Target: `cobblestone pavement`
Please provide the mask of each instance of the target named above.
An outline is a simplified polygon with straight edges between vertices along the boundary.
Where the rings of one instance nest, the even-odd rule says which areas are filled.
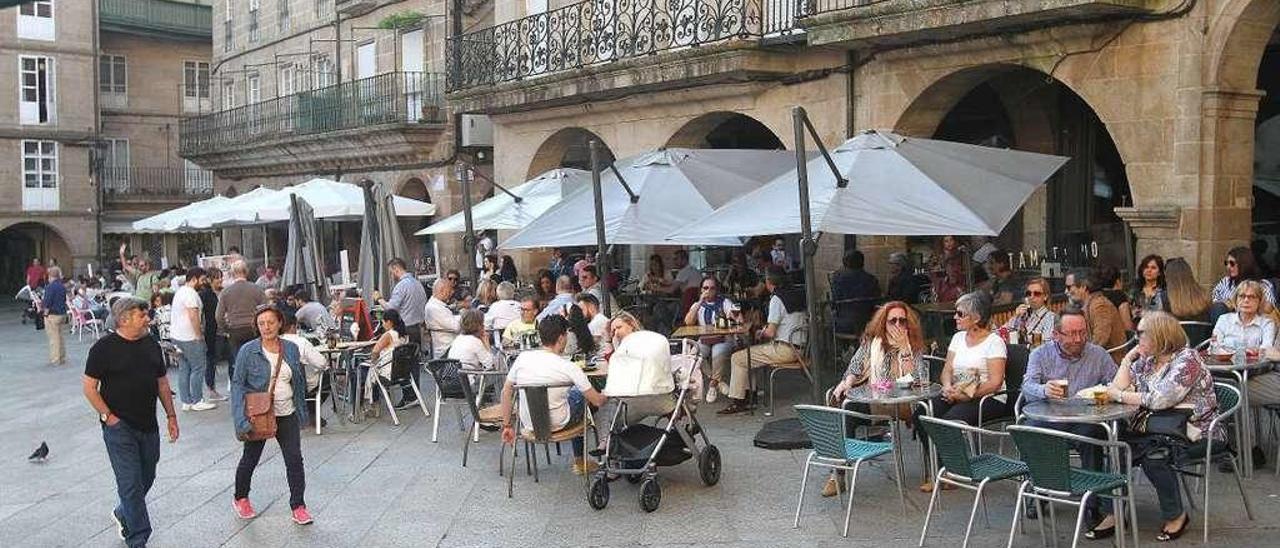
[[[586,503],[580,478],[569,473],[569,457],[552,454],[550,467],[543,463],[539,484],[518,468],[514,498],[506,497],[506,480],[497,475],[498,444],[496,434],[484,433],[466,468],[460,467],[462,435],[452,410],[442,412],[439,443],[430,442],[431,422],[409,411],[398,428],[386,417],[356,425],[331,420],[323,435],[305,432],[302,440],[307,476],[306,500],[317,522],[302,528],[289,521],[283,464],[271,443],[256,476],[252,498],[261,515],[251,522],[237,520],[230,506],[234,469],[241,447],[232,437],[228,409],[180,414],[182,437],[176,444],[163,443],[158,478],[148,500],[155,531],[151,546],[320,546],[908,546],[917,542],[927,497],[915,489],[920,480],[918,444],[908,444],[908,508],[902,510],[884,464],[874,464],[860,474],[849,539],[839,537],[843,511],[838,501],[817,496],[822,477],[812,480],[800,529],[791,528],[805,451],[761,451],[750,440],[766,419],[762,416],[715,417],[721,403],[705,406],[700,416],[724,457],[723,479],[716,487],[702,487],[693,462],[661,470],[662,502],[658,511],[647,515],[638,508],[636,487],[622,481],[612,484],[612,503],[603,511],[592,511]],[[115,502],[114,484],[94,415],[80,394],[80,376],[90,340],[68,339],[69,365],[58,369],[45,365],[45,335],[19,323],[19,308],[8,303],[0,306],[0,467],[0,546],[120,546],[108,512]],[[1280,484],[1269,465],[1245,484],[1254,504],[1256,521],[1247,521],[1233,483],[1221,474],[1214,475],[1212,536],[1218,546],[1269,545],[1280,521]],[[989,489],[989,523],[978,515],[972,546],[1003,546],[1009,529],[1015,485],[1003,484]],[[945,491],[927,543],[932,546],[959,545],[971,499],[965,491]],[[1138,513],[1143,543],[1154,543],[1159,513],[1150,485],[1140,484]],[[51,460],[41,465],[25,463],[26,455],[44,439],[51,448]],[[1070,543],[1071,511],[1057,512],[1063,542]],[[1040,542],[1033,521],[1015,545],[1032,546]],[[1181,543],[1197,543],[1202,527],[1198,520]],[[788,393],[804,393],[802,385],[787,385]]]

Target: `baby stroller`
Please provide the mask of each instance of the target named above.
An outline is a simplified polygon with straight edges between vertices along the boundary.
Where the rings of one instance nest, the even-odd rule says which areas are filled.
[[[39,305],[41,297],[41,293],[39,289],[33,289],[28,286],[23,286],[15,296],[15,300],[20,301],[25,301],[26,305],[22,311],[21,322],[24,325],[30,320],[38,325],[38,329],[42,328],[43,318],[40,313]]]
[[[626,397],[622,398],[613,421],[612,433],[603,456],[603,464],[589,482],[587,497],[589,505],[596,510],[604,509],[610,500],[609,476],[624,476],[630,484],[640,483],[639,507],[646,512],[654,512],[661,502],[661,490],[657,476],[658,466],[673,466],[696,457],[701,480],[707,487],[717,484],[722,470],[720,451],[710,441],[696,418],[694,401],[697,391],[694,385],[700,380],[700,357],[695,346],[690,350],[687,343],[683,352],[673,356],[672,366],[676,389],[672,395],[676,400],[674,410],[669,417],[659,418],[654,424],[661,424],[665,418],[665,425],[661,427],[640,423],[625,425],[617,418],[625,416]]]

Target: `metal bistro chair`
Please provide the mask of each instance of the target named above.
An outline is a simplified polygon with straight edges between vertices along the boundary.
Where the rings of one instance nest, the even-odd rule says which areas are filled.
[[[475,429],[485,428],[494,429],[500,429],[503,421],[500,410],[500,405],[496,404],[484,407],[477,404],[478,398],[474,387],[483,376],[463,369],[458,371],[462,391],[472,418]],[[466,428],[464,432],[464,448],[461,466],[466,467],[469,453],[469,447],[473,442],[472,429]],[[505,451],[500,447],[499,474],[503,475]]]
[[[1126,341],[1115,347],[1106,349],[1107,354],[1111,354],[1118,351],[1126,351],[1132,348],[1138,341],[1136,334],[1129,337]]]
[[[393,349],[391,372],[388,380],[393,383],[408,382],[416,395],[418,404],[426,418],[430,419],[431,415],[425,404],[419,387],[412,377],[412,370],[421,367],[418,344],[406,343]],[[376,366],[371,364],[368,376],[381,393],[384,402],[396,426],[400,424],[394,405],[391,401],[386,388],[376,370]]]
[[[1214,443],[1212,436],[1207,436],[1200,442],[1192,445],[1188,451],[1188,460],[1175,468],[1178,473],[1189,501],[1194,509],[1194,498],[1191,490],[1187,489],[1185,476],[1202,477],[1204,481],[1204,511],[1203,542],[1207,544],[1209,532],[1210,496],[1210,474],[1216,462],[1229,461],[1249,520],[1254,520],[1251,504],[1247,494],[1243,487],[1239,469],[1239,460],[1229,444],[1224,442]],[[1209,432],[1213,432],[1229,418],[1237,414],[1241,400],[1240,392],[1235,386],[1215,381],[1214,387],[1220,413],[1210,424]],[[1231,421],[1238,430],[1241,426],[1238,420]],[[1198,471],[1187,470],[1185,466],[1197,467]]]
[[[1214,325],[1207,322],[1195,321],[1179,321],[1179,325],[1183,328],[1184,332],[1187,336],[1190,346],[1197,350],[1201,350],[1207,347],[1212,335]]]
[[[852,471],[848,490],[849,496],[842,533],[842,537],[847,537],[852,510],[858,470],[864,461],[875,459],[883,455],[895,452],[894,444],[890,442],[878,442],[845,436],[845,418],[854,418],[877,423],[887,423],[895,419],[887,416],[866,414],[838,408],[810,405],[793,405],[813,446],[805,464],[793,527],[798,529],[809,472],[813,466]],[[902,479],[895,471],[894,477],[902,507],[906,508]]]
[[[922,414],[920,418],[939,460],[939,467],[937,471],[918,546],[924,546],[930,521],[943,483],[974,491],[975,497],[968,520],[962,547],[967,547],[978,508],[981,503],[985,511],[985,501],[982,496],[990,482],[1024,477],[1028,471],[1024,463],[998,455],[983,453],[973,456],[970,435],[985,436],[1008,436],[1004,433],[989,431],[960,422],[944,420]],[[1019,515],[1014,515],[1015,526],[1020,520]]]
[[[454,359],[434,359],[427,362],[426,368],[430,373],[436,386],[434,402],[432,433],[431,439],[432,443],[436,443],[438,439],[438,432],[441,408],[445,404],[465,404],[469,400],[464,389],[460,385],[465,384],[461,379],[459,372],[462,368],[461,361]],[[454,406],[460,428],[466,430],[460,407]]]
[[[1078,544],[1086,508],[1091,498],[1098,497],[1109,498],[1119,503],[1116,534],[1122,545],[1126,526],[1123,516],[1126,506],[1129,513],[1127,526],[1133,528],[1133,543],[1137,546],[1137,518],[1132,485],[1129,475],[1076,468],[1071,466],[1069,452],[1073,443],[1083,443],[1116,450],[1123,454],[1123,470],[1132,471],[1132,453],[1128,444],[1092,438],[1051,429],[1021,425],[1010,425],[1005,429],[1011,436],[1029,470],[1027,479],[1020,485],[1014,511],[1015,520],[1021,515],[1023,500],[1027,499],[1068,504],[1078,507],[1072,538],[1072,548]],[[1011,527],[1007,546],[1011,547],[1017,530]],[[1044,520],[1040,519],[1040,529],[1044,541]],[[1056,522],[1050,519],[1054,534],[1056,545]]]
[[[585,468],[588,458],[586,447],[586,437],[591,418],[590,410],[584,409],[581,419],[577,423],[572,422],[558,430],[552,430],[550,412],[548,390],[558,388],[567,389],[573,387],[572,382],[546,385],[514,385],[517,399],[513,404],[513,409],[519,409],[519,402],[523,400],[528,410],[531,424],[523,424],[519,411],[515,413],[517,420],[516,432],[525,445],[525,450],[527,473],[531,470],[535,483],[539,482],[536,454],[533,448],[533,444],[542,444],[550,462],[548,446],[582,437],[584,448],[582,460]],[[508,497],[512,498],[515,466],[517,457],[516,444],[512,443],[513,456],[508,478]],[[587,488],[591,474],[583,473],[583,489]]]
[[[1006,388],[982,397],[979,404],[978,415],[978,425],[985,429],[989,429],[993,426],[1002,426],[1016,422],[1021,399],[1021,389],[1029,359],[1030,350],[1026,347],[1021,345],[1006,345],[1007,354],[1005,374],[1005,384]],[[983,409],[987,401],[1001,395],[1005,396],[1010,410],[1010,414],[994,417],[984,416]],[[977,452],[983,452],[982,437],[978,436]],[[1003,436],[1000,445],[996,452],[1003,452]]]
[[[774,412],[775,378],[779,372],[799,372],[812,385],[817,383],[810,370],[810,363],[807,344],[808,326],[801,326],[794,331],[787,343],[795,348],[796,357],[794,361],[776,364],[771,364],[761,369],[768,369],[768,393],[769,401],[765,416],[773,416]]]
[[[324,398],[326,387],[331,389],[332,381],[326,386],[326,378],[330,377],[331,373],[331,368],[320,372],[318,384],[314,396],[309,396],[305,397],[305,402],[314,402],[314,411],[315,431],[316,435],[321,435],[322,409],[322,403]],[[331,395],[331,402],[335,415],[337,412],[337,403],[335,395]]]

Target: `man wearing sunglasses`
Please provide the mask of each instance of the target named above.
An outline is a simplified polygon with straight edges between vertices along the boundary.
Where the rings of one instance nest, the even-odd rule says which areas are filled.
[[[1008,329],[1025,333],[1029,338],[1038,333],[1041,337],[1041,341],[1046,342],[1053,340],[1055,332],[1054,327],[1057,318],[1053,311],[1047,306],[1049,298],[1049,282],[1043,278],[1035,278],[1027,282],[1024,303],[1017,307],[1014,314],[1004,325]]]

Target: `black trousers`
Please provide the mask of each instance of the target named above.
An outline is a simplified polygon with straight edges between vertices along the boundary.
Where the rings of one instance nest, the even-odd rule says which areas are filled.
[[[947,420],[957,420],[970,425],[978,426],[979,410],[979,402],[981,398],[953,404],[940,397],[932,400],[933,416]],[[1009,406],[1004,402],[990,399],[982,407],[982,418],[985,420],[1010,416]],[[929,440],[926,432],[922,426],[922,421],[918,418],[925,413],[921,408],[917,407],[913,414],[916,430],[926,453],[929,449]]]
[[[410,343],[417,344],[420,350],[420,354],[426,351],[422,344],[422,324],[417,324],[410,326],[406,326],[406,337]],[[401,381],[400,385],[402,392],[402,399],[408,401],[416,398],[412,388],[407,381]],[[414,367],[411,371],[411,375],[414,383],[421,387],[420,374],[420,368]]]
[[[286,475],[290,493],[290,509],[304,506],[305,478],[303,460],[300,447],[300,426],[297,412],[289,415],[276,417],[277,423],[276,440],[279,446],[286,468]],[[261,457],[266,441],[244,441],[244,449],[235,473],[235,499],[247,498],[249,494],[253,475]]]

